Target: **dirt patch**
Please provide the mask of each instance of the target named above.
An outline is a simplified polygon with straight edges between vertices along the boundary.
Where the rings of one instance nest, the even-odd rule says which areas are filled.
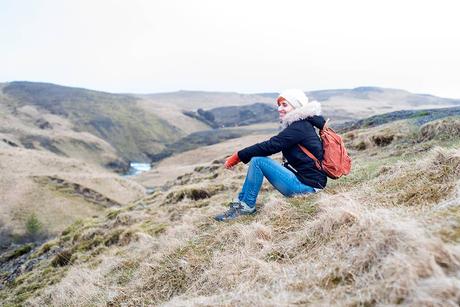
[[[219,192],[225,189],[223,185],[212,185],[214,186],[209,186],[205,188],[193,188],[183,189],[176,191],[170,192],[166,197],[166,203],[176,203],[181,201],[186,198],[190,199],[194,201],[209,198]]]
[[[394,135],[377,135],[372,137],[372,140],[374,144],[380,147],[383,147],[388,145],[393,141],[394,137]]]
[[[60,178],[49,176],[33,176],[34,181],[44,186],[55,190],[60,192],[77,196],[82,198],[86,201],[108,208],[109,207],[119,207],[122,205],[115,201],[110,199],[94,190],[76,183],[70,182]]]

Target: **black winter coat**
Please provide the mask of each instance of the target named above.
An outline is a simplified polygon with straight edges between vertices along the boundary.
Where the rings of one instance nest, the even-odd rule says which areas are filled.
[[[321,129],[325,123],[325,119],[321,116],[313,115],[295,120],[277,135],[268,140],[248,147],[237,152],[238,156],[243,163],[248,163],[252,157],[259,156],[268,156],[282,151],[284,157],[287,161],[282,165],[293,172],[301,182],[312,187],[321,189],[326,187],[327,181],[327,175],[322,171],[317,169],[314,161],[309,157],[299,148],[298,143],[307,148],[318,160],[323,161],[323,150],[322,143],[314,127]]]

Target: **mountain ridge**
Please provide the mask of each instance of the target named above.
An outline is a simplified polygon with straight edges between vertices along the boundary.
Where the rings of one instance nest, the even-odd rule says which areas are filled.
[[[163,149],[165,141],[175,140],[182,136],[182,132],[154,114],[146,112],[136,105],[137,98],[133,96],[114,94],[77,88],[71,88],[47,83],[11,82],[2,87],[2,95],[7,98],[12,105],[13,111],[24,106],[34,106],[51,114],[63,117],[72,123],[74,132],[85,131],[105,140],[115,148],[119,156],[127,160],[148,160],[147,155],[155,153]]]
[[[28,125],[38,129],[34,135],[28,135],[25,131],[20,137],[12,135],[7,139],[12,142],[21,143],[30,148],[40,148],[64,155],[72,155],[80,150],[86,151],[88,156],[93,155],[95,162],[112,169],[127,170],[128,161],[149,162],[152,157],[163,156],[168,150],[168,145],[186,138],[189,135],[207,135],[202,131],[211,131],[219,126],[237,126],[236,120],[249,117],[247,124],[259,124],[268,119],[276,125],[276,113],[274,101],[277,93],[242,94],[235,92],[184,91],[152,94],[117,94],[74,87],[68,87],[42,82],[15,81],[1,84],[0,103],[14,116],[19,115]],[[310,98],[319,100],[322,104],[323,114],[337,124],[403,109],[418,109],[437,108],[460,105],[460,100],[442,98],[426,94],[413,94],[404,90],[383,88],[372,86],[364,86],[351,89],[337,89],[305,92]],[[107,142],[109,146],[102,146],[113,161],[99,160],[100,153],[92,149],[93,145],[86,146],[79,140],[69,139],[64,146],[61,141],[50,135],[65,127],[75,135],[81,132],[89,133],[100,139],[99,143]],[[256,111],[255,106],[267,106],[259,110],[273,110],[273,114],[265,116],[249,116]],[[212,122],[202,116],[210,113],[219,121]],[[202,109],[201,115],[194,113]],[[231,115],[235,119],[225,118]]]

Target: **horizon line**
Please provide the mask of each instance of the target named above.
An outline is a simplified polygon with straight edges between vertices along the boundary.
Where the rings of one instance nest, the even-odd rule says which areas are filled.
[[[70,85],[64,84],[45,81],[14,80],[12,81],[1,81],[0,84],[5,84],[17,82],[20,83],[29,83],[44,84],[64,87],[94,91],[112,94],[127,95],[154,95],[171,94],[183,92],[194,93],[216,93],[225,94],[223,93],[232,94],[257,95],[278,94],[278,91],[253,91],[249,92],[245,91],[212,90],[183,89],[179,89],[170,91],[148,92],[127,92],[109,91],[74,85]],[[434,95],[429,93],[413,92],[402,88],[390,87],[385,87],[373,85],[361,85],[363,86],[332,88],[308,90],[301,89],[303,92],[308,93],[327,91],[354,90],[364,88],[368,88],[405,91],[412,94],[432,96],[446,99],[459,100],[460,98],[454,98]]]

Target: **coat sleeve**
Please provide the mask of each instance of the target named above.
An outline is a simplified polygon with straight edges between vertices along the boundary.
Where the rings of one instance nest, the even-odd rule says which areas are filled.
[[[260,143],[255,144],[238,151],[238,156],[242,162],[246,164],[250,161],[252,157],[257,156],[268,156],[274,154],[292,146],[293,145],[300,143],[301,140],[306,137],[304,131],[301,126],[303,122],[295,122],[286,128],[277,135],[272,137],[268,140]]]

